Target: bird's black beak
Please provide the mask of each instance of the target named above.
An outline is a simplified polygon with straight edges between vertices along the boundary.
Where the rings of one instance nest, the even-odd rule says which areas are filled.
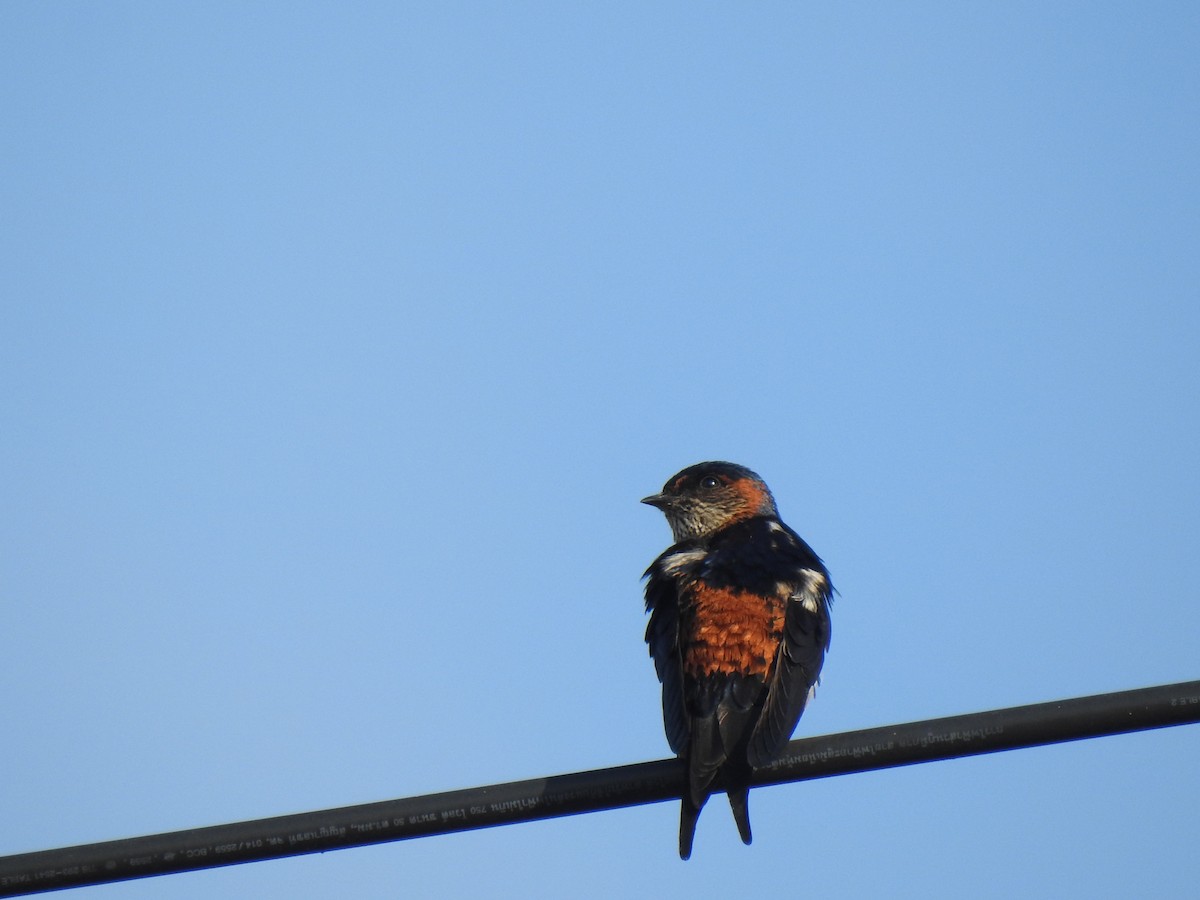
[[[649,505],[653,506],[662,510],[670,504],[670,498],[665,495],[660,493],[643,498],[640,502]]]

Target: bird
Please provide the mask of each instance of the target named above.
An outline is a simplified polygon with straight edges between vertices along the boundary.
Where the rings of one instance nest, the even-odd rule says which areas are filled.
[[[690,858],[698,815],[712,792],[725,790],[742,842],[752,843],[747,799],[753,770],[773,762],[792,735],[818,679],[831,638],[830,609],[834,592],[827,567],[806,542],[780,519],[774,498],[764,481],[751,469],[729,462],[709,461],[687,467],[668,480],[661,491],[640,501],[664,512],[675,542],[646,569],[645,604],[649,617],[645,638],[661,685],[664,726],[669,745],[686,766],[686,785],[681,801],[679,856]]]

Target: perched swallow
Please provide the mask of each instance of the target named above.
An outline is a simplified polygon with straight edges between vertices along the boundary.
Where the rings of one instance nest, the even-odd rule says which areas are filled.
[[[788,742],[817,681],[831,637],[830,611],[833,589],[826,567],[805,541],[780,520],[773,497],[763,480],[749,469],[727,462],[705,462],[686,468],[670,479],[661,492],[641,500],[665,513],[675,541],[646,571],[645,605],[650,615],[646,637],[662,689],[664,724],[670,748],[686,763],[687,787],[682,799],[679,847],[681,859],[689,859],[699,812],[714,789],[726,791],[743,843],[752,842],[747,805],[752,770],[770,763]]]

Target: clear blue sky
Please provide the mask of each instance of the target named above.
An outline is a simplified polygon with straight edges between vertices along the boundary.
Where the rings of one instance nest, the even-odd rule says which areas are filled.
[[[1200,677],[1200,416],[1200,9],[1193,3],[836,4],[76,3],[10,0],[0,6],[0,296],[0,636],[0,853],[13,853],[486,784],[665,757],[657,684],[642,641],[641,571],[669,540],[662,516],[637,502],[685,464],[722,457],[756,468],[773,488],[784,516],[824,556],[841,591],[823,686],[797,734],[817,734]],[[751,798],[756,844],[743,848],[722,802],[705,811],[691,863],[677,860],[675,803],[95,888],[80,896],[103,898],[681,897],[1184,896],[1200,881],[1198,726],[759,790]]]

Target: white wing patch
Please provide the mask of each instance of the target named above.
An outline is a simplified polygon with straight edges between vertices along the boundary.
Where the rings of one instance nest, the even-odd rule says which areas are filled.
[[[690,567],[704,558],[708,554],[703,548],[677,551],[662,558],[660,564],[661,571],[666,575],[673,577],[677,577]]]
[[[815,614],[819,612],[821,608],[820,596],[828,590],[828,580],[822,573],[811,569],[802,569],[798,572],[803,576],[803,580],[798,584],[794,582],[779,582],[776,587],[780,594],[788,596],[792,600],[798,600],[807,611]]]

